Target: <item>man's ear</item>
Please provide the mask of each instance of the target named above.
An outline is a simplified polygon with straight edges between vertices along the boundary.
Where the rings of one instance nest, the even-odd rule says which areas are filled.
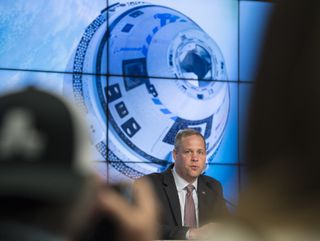
[[[177,153],[176,149],[173,149],[172,154],[173,154],[173,158],[176,162],[176,157]]]

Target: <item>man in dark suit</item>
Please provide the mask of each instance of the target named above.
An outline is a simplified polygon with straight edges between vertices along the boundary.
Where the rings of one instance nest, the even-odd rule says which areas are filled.
[[[167,170],[161,173],[153,173],[145,176],[143,179],[147,178],[153,185],[161,206],[160,235],[159,238],[164,239],[195,239],[202,238],[204,234],[212,228],[212,224],[228,213],[223,196],[221,184],[216,180],[202,174],[206,164],[206,150],[205,139],[198,131],[191,129],[186,129],[178,132],[175,140],[175,144],[173,152],[173,157],[175,161]],[[193,189],[189,194],[189,199],[187,188],[190,183]]]

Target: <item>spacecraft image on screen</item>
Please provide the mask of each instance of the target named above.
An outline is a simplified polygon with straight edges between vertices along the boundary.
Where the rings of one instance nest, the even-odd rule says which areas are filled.
[[[151,172],[161,171],[172,162],[171,152],[173,148],[174,137],[181,128],[193,128],[198,130],[205,136],[209,159],[214,155],[221,142],[226,124],[228,119],[230,95],[227,73],[224,57],[217,43],[192,20],[178,11],[168,7],[142,2],[131,2],[129,3],[117,3],[108,7],[88,26],[83,35],[74,55],[73,66],[72,86],[76,103],[88,112],[94,129],[103,130],[104,126],[108,125],[108,133],[94,131],[99,134],[94,142],[99,151],[111,164],[116,171],[130,178],[135,178]],[[94,76],[81,74],[95,71],[98,75]],[[104,134],[108,136],[107,140],[102,138]],[[106,78],[105,73],[111,74]]]
[[[179,130],[185,128],[192,128],[201,132],[206,139],[207,155],[207,165],[206,174],[219,180],[223,185],[225,198],[235,205],[244,174],[241,159],[241,149],[244,137],[242,123],[245,119],[251,85],[255,84],[253,78],[266,21],[270,8],[270,2],[239,0],[150,0],[143,1],[91,0],[32,0],[32,5],[28,2],[20,0],[2,0],[0,11],[0,94],[32,85],[62,95],[73,102],[81,111],[88,123],[91,136],[93,165],[107,182],[131,181],[143,175],[164,170],[173,162],[172,153],[174,138]]]

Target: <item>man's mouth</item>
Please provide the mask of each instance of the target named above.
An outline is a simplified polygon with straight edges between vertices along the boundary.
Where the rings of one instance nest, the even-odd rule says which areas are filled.
[[[194,170],[198,170],[200,168],[197,166],[191,166],[191,169]]]

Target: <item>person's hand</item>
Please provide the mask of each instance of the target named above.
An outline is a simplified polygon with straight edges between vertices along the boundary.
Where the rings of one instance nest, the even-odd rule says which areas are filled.
[[[208,223],[208,224],[201,226],[203,227],[189,229],[189,238],[190,240],[199,239],[209,239],[213,237],[214,237],[214,232],[218,230],[216,229],[219,229],[221,224],[215,223]]]
[[[115,191],[110,188],[102,189],[98,197],[101,208],[107,215],[112,215],[119,224],[121,237],[118,240],[145,241],[156,239],[157,225],[157,211],[158,209],[151,185],[145,180],[141,180],[138,184],[133,186],[134,200],[134,204],[131,204]]]

